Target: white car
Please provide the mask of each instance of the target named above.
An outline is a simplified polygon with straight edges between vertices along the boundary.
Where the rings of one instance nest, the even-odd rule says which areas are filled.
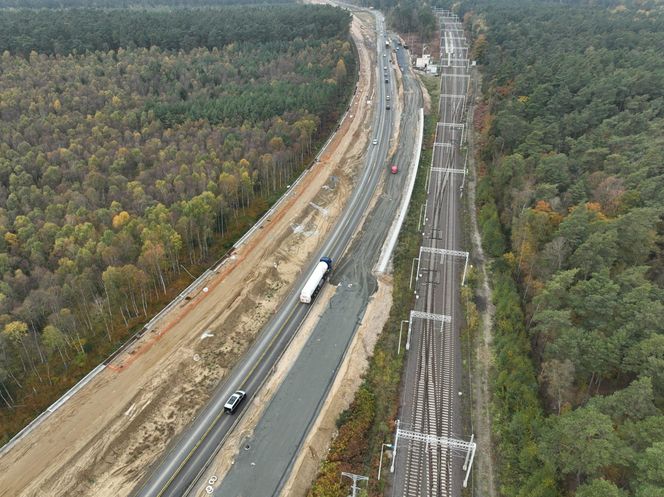
[[[373,145],[377,145],[378,144],[378,140],[377,139],[373,139]]]
[[[225,411],[230,414],[234,413],[237,408],[246,396],[246,392],[242,391],[243,390],[239,390],[234,393],[231,396],[224,405]]]

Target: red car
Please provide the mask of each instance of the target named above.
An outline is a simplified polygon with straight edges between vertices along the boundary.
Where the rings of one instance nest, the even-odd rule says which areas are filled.
[[[396,165],[392,165],[391,168],[391,172],[392,174],[396,174],[398,171],[398,169]]]

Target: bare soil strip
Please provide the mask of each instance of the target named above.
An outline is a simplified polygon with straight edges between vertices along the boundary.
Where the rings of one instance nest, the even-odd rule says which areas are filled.
[[[360,51],[360,78],[350,112],[318,163],[268,223],[253,236],[218,273],[207,282],[208,293],[200,292],[171,312],[161,323],[88,385],[0,460],[0,497],[39,496],[78,496],[113,497],[127,495],[178,432],[182,430],[208,398],[211,390],[235,364],[283,299],[310,255],[315,251],[338,216],[351,191],[370,128],[371,107],[367,104],[373,71],[369,70],[367,48],[358,43]],[[354,21],[352,30],[356,37],[361,30]],[[325,208],[325,212],[312,208],[310,201]]]
[[[305,494],[316,473],[321,456],[325,455],[334,433],[336,419],[341,411],[347,408],[356,392],[378,336],[388,316],[392,300],[392,290],[391,277],[386,276],[378,280],[378,290],[369,303],[364,318],[351,344],[319,415],[309,433],[282,493],[283,496]],[[219,452],[206,472],[206,481],[215,476],[218,481],[222,481],[233,463],[238,451],[243,445],[242,441],[251,436],[255,427],[269,403],[314,329],[320,315],[335,292],[327,285],[325,290],[317,298],[314,307],[286,352],[277,365],[275,372],[252,403],[250,416],[244,416],[224,445],[228,448]],[[373,47],[376,43],[373,34],[372,15],[368,19],[354,16],[351,29],[363,67],[374,67]],[[368,214],[377,200],[382,189],[382,179],[367,210]],[[391,138],[396,142],[398,138],[398,130]],[[199,489],[200,495],[204,495],[203,489]],[[356,233],[362,230],[359,226]]]
[[[480,306],[480,311],[482,320],[481,329],[482,334],[477,344],[476,357],[474,368],[474,416],[477,439],[477,459],[473,477],[474,485],[474,495],[485,497],[498,497],[493,462],[493,451],[490,404],[491,400],[490,387],[490,374],[494,361],[491,344],[492,340],[492,331],[495,308],[493,304],[492,295],[486,268],[486,258],[482,248],[481,237],[478,226],[476,209],[475,205],[476,193],[477,170],[475,160],[475,134],[472,122],[468,132],[469,148],[469,165],[471,173],[469,180],[469,195],[468,200],[471,222],[471,235],[474,255],[481,274],[481,285],[478,291],[479,297],[484,305]],[[476,73],[474,80],[475,88],[480,88],[479,78]],[[475,102],[471,102],[469,115],[473,116]],[[482,97],[476,95],[476,100]]]

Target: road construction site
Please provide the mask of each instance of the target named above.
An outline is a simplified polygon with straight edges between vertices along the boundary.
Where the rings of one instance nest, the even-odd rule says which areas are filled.
[[[340,350],[337,367],[377,284],[370,272],[393,218],[405,176],[387,177],[386,156],[406,163],[412,154],[397,146],[398,130],[413,128],[418,87],[399,90],[392,78],[391,91],[406,94],[406,110],[399,128],[383,127],[380,147],[370,146],[375,134],[376,105],[383,106],[385,94],[375,51],[375,26],[356,15],[351,30],[359,55],[359,81],[345,118],[318,162],[265,222],[205,283],[206,292],[198,290],[172,309],[154,327],[0,459],[0,496],[75,495],[116,496],[129,495],[157,464],[164,452],[170,453],[185,428],[218,389],[223,388],[234,367],[252,347],[265,325],[278,314],[283,302],[305,276],[312,255],[319,251],[331,229],[341,218],[355,188],[368,186],[359,179],[368,162],[383,169],[366,176],[372,187],[363,200],[362,211],[346,229],[346,242],[338,247],[341,264],[335,268],[332,281],[337,287],[335,295],[329,286],[310,310],[315,317],[326,303],[346,318],[350,331],[330,345]],[[270,391],[252,392],[251,406],[259,413],[271,398]],[[273,391],[289,370],[282,363],[270,379]],[[339,323],[330,316],[327,327],[336,328]],[[295,349],[283,358],[295,361]],[[236,453],[239,445],[219,453]],[[374,160],[363,162],[368,149]],[[300,341],[308,338],[305,324]],[[356,234],[355,227],[364,223],[364,229]],[[300,357],[307,356],[305,345]],[[352,238],[350,249],[344,250]]]

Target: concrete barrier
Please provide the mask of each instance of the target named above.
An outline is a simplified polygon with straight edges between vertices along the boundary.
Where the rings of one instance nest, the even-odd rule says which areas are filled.
[[[423,109],[420,109],[418,121],[418,132],[419,138],[416,142],[412,167],[409,168],[409,175],[405,194],[402,198],[399,214],[391,226],[381,252],[376,268],[376,272],[381,273],[385,273],[398,238],[399,233],[407,212],[412,194],[417,174],[422,146],[424,126],[424,120]]]

